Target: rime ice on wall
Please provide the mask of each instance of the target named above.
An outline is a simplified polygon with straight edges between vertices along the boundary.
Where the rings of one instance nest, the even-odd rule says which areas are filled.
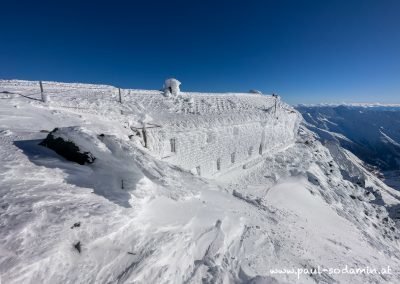
[[[214,175],[228,170],[234,167],[241,167],[246,163],[278,150],[293,142],[299,121],[299,115],[278,99],[268,96],[234,94],[230,95],[200,94],[186,93],[185,97],[174,101],[180,107],[175,109],[175,114],[160,122],[160,126],[146,129],[148,147],[151,152],[159,158],[206,177],[210,177]]]

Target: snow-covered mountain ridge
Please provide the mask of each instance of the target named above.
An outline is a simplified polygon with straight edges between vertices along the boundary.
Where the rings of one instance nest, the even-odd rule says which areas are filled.
[[[337,107],[341,106],[350,107],[355,107],[374,108],[378,108],[383,107],[381,108],[390,107],[396,108],[400,107],[400,103],[382,103],[378,102],[372,103],[357,103],[353,102],[355,103],[328,103],[308,104],[298,104],[293,106],[296,107]]]
[[[165,99],[160,91],[122,90],[123,98],[120,104],[117,89],[109,86],[53,83],[44,83],[44,90],[51,96],[48,103],[41,102],[37,82],[15,81],[0,81],[0,223],[0,278],[6,283],[292,283],[349,283],[399,282],[400,260],[398,220],[400,194],[383,183],[363,167],[361,161],[349,152],[332,143],[323,146],[309,130],[299,124],[300,115],[283,102],[275,105],[274,100],[250,94],[228,94],[229,98],[220,99],[217,94],[204,98],[204,94],[184,94],[178,98]],[[235,145],[243,151],[233,156],[238,166],[232,166],[221,156],[221,171],[206,178],[167,159],[162,159],[147,147],[136,130],[163,121],[181,131],[197,126],[196,137],[205,137],[204,142],[219,144],[229,153],[233,153],[229,147]],[[81,165],[66,160],[47,148],[38,145],[55,127],[57,137],[73,142],[82,152],[89,152],[96,158],[92,164]],[[274,269],[342,268],[347,265],[354,268],[367,267],[380,269],[389,266],[392,270],[390,274],[330,274],[327,270],[321,273],[289,274],[275,274]],[[237,122],[246,124],[256,118],[267,123],[259,129],[253,128],[253,136],[243,128],[238,129],[239,136],[244,133],[268,151],[264,151],[234,142],[227,143],[238,132],[233,128],[225,133],[221,130]],[[216,167],[219,156],[217,151],[212,162]],[[197,107],[196,97],[191,104],[190,97],[198,95]]]
[[[400,161],[400,107],[390,106],[384,106],[363,107],[355,106],[339,106],[335,107],[329,106],[310,107],[302,106],[297,108],[302,114],[309,128],[316,132],[322,140],[334,141],[343,147],[351,151],[368,164],[376,167],[381,172],[381,177],[389,184],[399,188],[400,181],[399,177]]]

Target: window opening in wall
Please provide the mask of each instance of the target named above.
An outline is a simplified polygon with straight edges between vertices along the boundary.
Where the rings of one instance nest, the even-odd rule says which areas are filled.
[[[262,155],[263,153],[263,148],[262,144],[260,144],[259,149],[259,154]]]
[[[251,146],[248,151],[248,155],[251,156],[253,153],[253,147]]]
[[[215,142],[216,138],[214,133],[213,132],[209,132],[207,135],[207,139],[206,141],[207,143],[211,143]]]
[[[221,169],[221,160],[219,157],[217,160],[217,170],[220,171]]]
[[[177,139],[174,138],[170,139],[171,152],[176,153],[176,140]]]
[[[201,170],[200,166],[197,166],[196,169],[197,175],[200,176],[201,176]]]
[[[235,152],[231,154],[231,162],[232,164],[235,163],[236,153]]]

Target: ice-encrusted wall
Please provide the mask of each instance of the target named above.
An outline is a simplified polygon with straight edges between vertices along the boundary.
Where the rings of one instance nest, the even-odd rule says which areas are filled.
[[[279,106],[278,110],[265,115],[259,121],[233,121],[228,124],[217,124],[212,127],[206,127],[202,126],[186,128],[160,127],[146,129],[147,142],[147,146],[151,152],[159,158],[203,176],[210,177],[228,170],[234,167],[241,167],[246,163],[272,153],[294,142],[300,115],[290,109]]]

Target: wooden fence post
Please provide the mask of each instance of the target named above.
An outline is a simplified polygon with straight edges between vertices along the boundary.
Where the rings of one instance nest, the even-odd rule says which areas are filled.
[[[122,89],[118,88],[119,96],[119,103],[123,104],[122,103],[122,101],[121,90]]]

